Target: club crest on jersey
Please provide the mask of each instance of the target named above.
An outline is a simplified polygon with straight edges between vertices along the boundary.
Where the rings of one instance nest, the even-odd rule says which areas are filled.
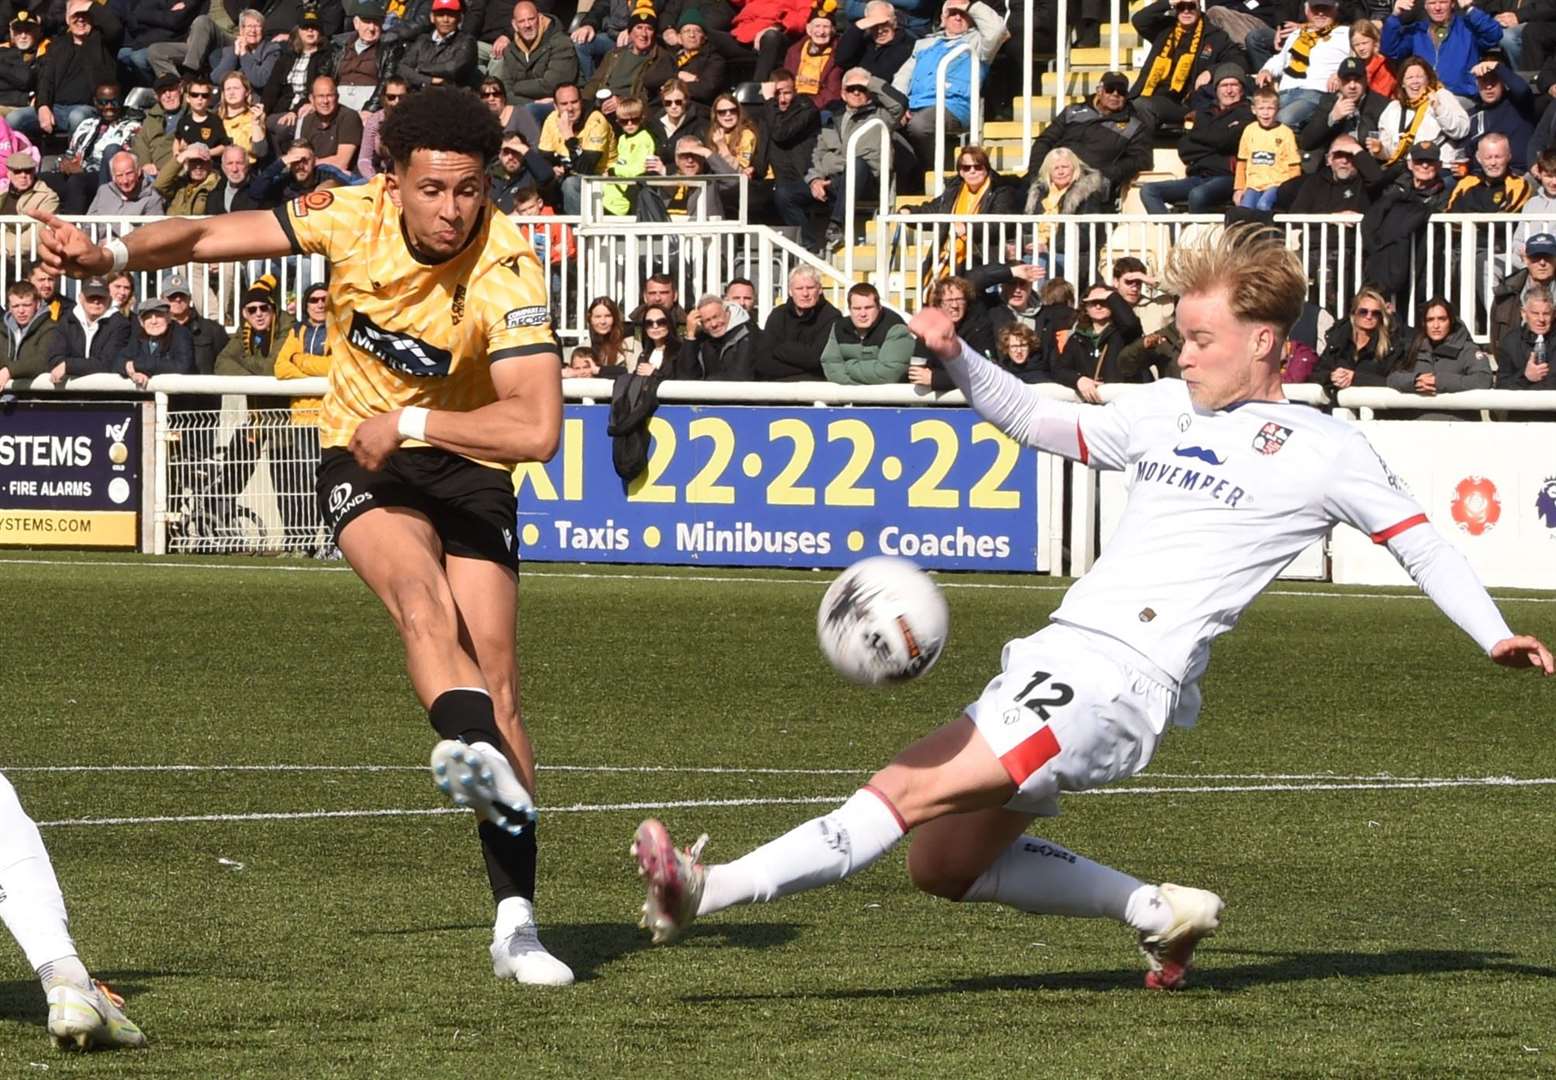
[[[429,344],[413,336],[384,330],[358,310],[354,313],[347,339],[352,346],[376,357],[393,369],[409,375],[427,377],[441,377],[450,374],[453,357],[451,352]]]
[[[307,217],[310,211],[321,211],[326,209],[333,203],[334,195],[328,190],[316,190],[295,198],[293,205],[294,215],[299,218]]]
[[[1271,422],[1266,422],[1252,440],[1252,447],[1260,453],[1268,456],[1279,452],[1285,444],[1286,440],[1293,434],[1293,429]]]

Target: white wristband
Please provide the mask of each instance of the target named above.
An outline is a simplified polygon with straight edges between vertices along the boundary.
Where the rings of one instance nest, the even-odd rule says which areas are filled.
[[[117,273],[126,269],[129,259],[129,251],[123,240],[116,238],[111,238],[103,244],[112,257],[111,273]]]
[[[425,407],[409,406],[402,409],[399,416],[397,426],[398,433],[403,439],[421,441],[426,441],[426,429],[429,410]]]

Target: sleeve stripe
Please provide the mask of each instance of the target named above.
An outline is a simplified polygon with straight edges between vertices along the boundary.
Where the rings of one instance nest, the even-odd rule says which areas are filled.
[[[1089,464],[1090,456],[1089,450],[1081,428],[1079,420],[1077,420],[1076,427],[1076,436],[1078,447],[1078,457],[1079,463],[1085,465]]]
[[[283,201],[275,207],[273,211],[291,245],[294,254],[303,253],[288,212],[289,201]]]
[[[546,355],[552,355],[560,358],[561,352],[557,344],[553,342],[544,342],[512,347],[498,350],[489,354],[488,363],[496,363],[503,360],[529,356]]]
[[[1383,530],[1371,534],[1371,540],[1376,544],[1382,544],[1411,528],[1428,522],[1427,516],[1423,513],[1419,513]]]

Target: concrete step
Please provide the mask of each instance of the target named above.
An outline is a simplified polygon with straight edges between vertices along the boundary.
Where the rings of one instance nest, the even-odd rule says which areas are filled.
[[[1013,114],[1015,122],[1019,124],[1025,114],[1030,114],[1035,123],[1046,123],[1054,118],[1055,112],[1054,106],[1055,98],[1051,97],[1016,98],[1013,103]],[[1063,99],[1063,105],[1079,103],[1087,99],[1082,95],[1070,95]]]

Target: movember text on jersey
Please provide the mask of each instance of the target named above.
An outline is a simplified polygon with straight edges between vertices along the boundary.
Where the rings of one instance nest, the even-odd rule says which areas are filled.
[[[436,347],[411,335],[384,330],[360,311],[354,311],[348,338],[351,345],[378,358],[391,368],[406,374],[423,377],[447,376],[450,372],[453,357],[450,351]]]
[[[1137,483],[1156,483],[1202,494],[1235,508],[1247,493],[1241,488],[1208,469],[1197,469],[1186,466],[1142,459],[1136,463],[1135,479]],[[1174,448],[1174,454],[1217,465],[1224,464],[1224,459],[1219,458],[1212,452],[1197,446]]]

